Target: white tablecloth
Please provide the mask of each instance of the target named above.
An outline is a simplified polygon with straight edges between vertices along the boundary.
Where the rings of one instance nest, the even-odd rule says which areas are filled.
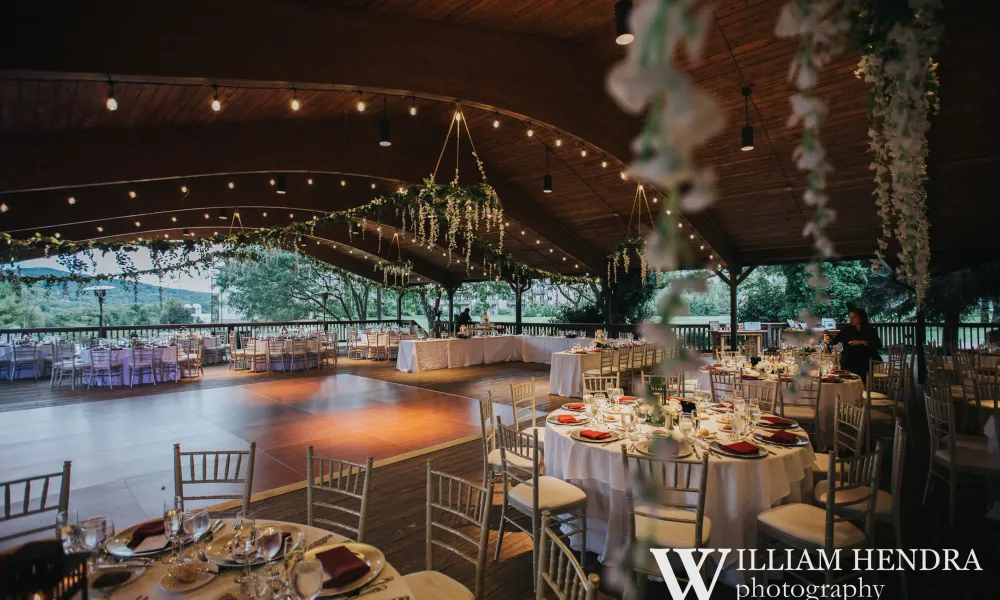
[[[592,343],[592,338],[568,338],[557,336],[531,335],[520,335],[518,341],[519,351],[517,360],[525,362],[546,363],[551,363],[553,353],[567,351],[578,345],[586,347]]]
[[[129,385],[131,380],[133,356],[131,349],[111,350],[111,364],[121,363],[122,369],[123,385]],[[159,348],[154,348],[154,352],[161,354],[163,362],[176,362],[178,357],[178,349],[176,345]],[[81,362],[88,363],[92,362],[91,351],[88,347],[80,351],[79,358]],[[148,372],[142,372],[136,379],[136,384],[151,384],[152,380]],[[177,381],[180,374],[178,369],[163,374],[171,381]],[[108,385],[108,379],[106,375],[92,385]],[[157,379],[160,374],[156,373]],[[157,382],[162,381],[158,378]]]
[[[225,570],[210,583],[201,588],[183,595],[164,591],[159,584],[160,579],[167,573],[168,565],[156,563],[150,567],[136,580],[121,588],[115,594],[115,598],[133,598],[143,595],[152,600],[176,600],[181,597],[187,600],[212,600],[228,588],[235,585],[233,578],[236,570]],[[392,577],[392,581],[388,582],[384,591],[364,595],[367,600],[387,600],[407,595],[412,596],[412,592],[397,570],[387,561],[378,577],[380,579]],[[331,543],[350,541],[341,535],[317,528],[299,524],[290,524],[304,531],[305,537],[303,544],[307,545],[328,534],[332,535]],[[226,518],[223,531],[230,531],[233,521]],[[282,523],[277,521],[267,521],[271,523]],[[263,523],[258,520],[258,527]]]
[[[594,369],[601,369],[601,352],[595,352],[584,354],[578,354],[570,352],[556,352],[551,355],[551,364],[549,384],[549,393],[565,397],[583,397],[583,386],[582,377],[584,372]]]
[[[499,335],[465,339],[455,338],[444,340],[401,340],[397,359],[397,371],[412,372],[512,361],[550,363],[552,353],[569,349],[576,345],[590,346],[590,338],[566,338],[550,336],[508,335]]]
[[[807,445],[791,449],[773,449],[776,454],[760,459],[721,458],[715,454],[710,456],[705,508],[705,515],[713,522],[708,548],[754,548],[756,544],[756,518],[759,513],[780,503],[811,500],[814,451]],[[597,553],[602,562],[612,560],[617,552],[626,548],[628,534],[625,475],[622,467],[621,444],[631,442],[618,442],[602,445],[579,442],[569,437],[571,427],[547,424],[544,430],[545,466],[546,474],[572,483],[587,492],[587,550]],[[705,421],[703,427],[715,432],[719,424]],[[567,414],[567,410],[557,410],[553,414]],[[737,552],[728,555],[735,561]],[[578,536],[574,542],[579,546]]]
[[[45,358],[51,358],[55,352],[53,344],[40,344],[36,346],[36,362],[39,377],[44,376],[43,367]],[[0,345],[0,362],[10,362],[13,358],[13,346],[8,345]],[[18,379],[31,379],[35,378],[35,372],[29,367],[22,366],[18,373]]]

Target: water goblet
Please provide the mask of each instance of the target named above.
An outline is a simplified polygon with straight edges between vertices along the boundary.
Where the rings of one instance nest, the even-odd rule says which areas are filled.
[[[752,401],[748,410],[748,414],[751,432],[755,430],[760,420],[761,416],[761,410],[758,402],[754,398],[754,401]]]
[[[682,436],[682,443],[686,445],[690,443],[690,437],[693,429],[692,416],[683,414],[679,417],[678,424],[678,428]]]
[[[164,560],[168,563],[176,563],[181,562],[181,558],[179,554],[179,547],[183,537],[184,512],[182,508],[182,501],[179,496],[169,500],[164,500],[163,517],[166,536],[171,545],[171,555]]]
[[[323,579],[323,569],[320,561],[311,557],[298,561],[292,569],[291,579],[292,589],[297,600],[313,600],[319,593],[322,587]]]
[[[193,542],[187,556],[191,560],[199,561],[202,560],[202,552],[197,543],[205,534],[209,528],[209,512],[207,508],[198,508],[184,512],[182,528],[185,533],[190,536]]]
[[[626,434],[631,434],[635,427],[637,419],[637,415],[634,411],[633,407],[626,407],[619,415],[620,420],[623,432]]]
[[[105,539],[107,534],[107,521],[105,517],[101,516],[85,518],[80,524],[80,537],[83,548],[92,552],[98,549]]]
[[[744,431],[744,427],[746,422],[744,413],[740,412],[734,412],[731,414],[730,421],[732,432],[729,439],[738,440],[742,439]]]
[[[282,532],[280,527],[276,525],[266,525],[259,528],[256,533],[257,537],[257,546],[268,567],[265,571],[273,574],[270,564],[278,555],[281,550],[282,538]]]
[[[732,400],[733,404],[733,408],[734,412],[744,412],[746,407],[746,403],[744,398],[740,395],[736,395]]]
[[[79,518],[78,511],[61,511],[57,514],[56,523],[56,536],[62,544],[64,553],[71,554],[75,552],[81,544]]]

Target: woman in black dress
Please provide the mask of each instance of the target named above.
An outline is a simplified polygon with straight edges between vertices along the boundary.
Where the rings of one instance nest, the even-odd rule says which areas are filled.
[[[870,360],[882,361],[878,352],[881,346],[881,342],[875,329],[870,323],[866,312],[860,308],[854,308],[849,311],[849,318],[850,324],[844,327],[832,340],[829,335],[824,336],[825,341],[830,347],[839,343],[843,345],[841,356],[841,368],[859,375],[866,383]]]

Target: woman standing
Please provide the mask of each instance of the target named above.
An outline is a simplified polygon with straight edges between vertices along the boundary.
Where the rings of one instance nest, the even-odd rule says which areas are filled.
[[[843,350],[841,354],[841,368],[854,373],[861,377],[866,384],[870,360],[881,362],[881,357],[878,353],[881,346],[881,342],[875,329],[870,323],[866,312],[860,308],[854,308],[849,311],[849,325],[845,326],[832,340],[828,334],[824,336],[825,342],[831,346],[839,343],[843,345]]]

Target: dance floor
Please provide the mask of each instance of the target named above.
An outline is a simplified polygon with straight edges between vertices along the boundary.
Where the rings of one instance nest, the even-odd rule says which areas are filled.
[[[466,397],[344,373],[332,375],[189,390],[161,387],[156,394],[6,412],[0,418],[0,481],[60,470],[63,460],[72,460],[71,508],[82,515],[103,514],[124,525],[162,514],[163,501],[173,495],[172,443],[179,443],[182,450],[246,448],[251,441],[257,441],[254,494],[305,481],[306,446],[313,445],[316,454],[363,462],[368,455],[380,460],[480,435],[479,401]],[[42,524],[52,520],[47,513]],[[0,523],[0,536],[6,531]]]

